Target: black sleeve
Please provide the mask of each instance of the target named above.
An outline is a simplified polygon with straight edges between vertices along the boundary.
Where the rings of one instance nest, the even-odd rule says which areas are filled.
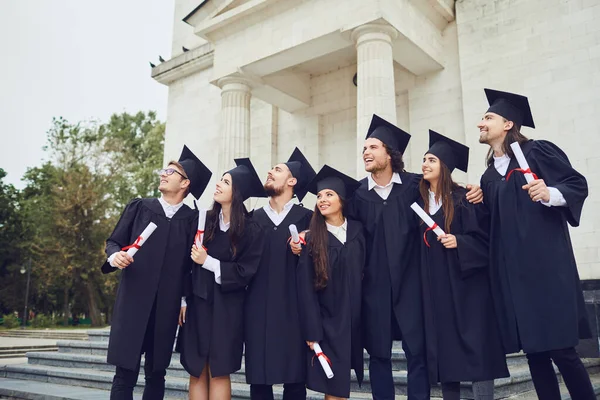
[[[487,267],[489,263],[489,220],[486,208],[481,204],[470,204],[466,199],[456,208],[460,213],[459,217],[463,231],[455,235],[457,240],[457,250],[459,259],[460,267],[463,272],[467,272],[474,269]]]
[[[240,250],[240,254],[236,256],[234,261],[220,261],[221,275],[221,287],[223,291],[232,291],[241,289],[248,285],[258,269],[263,251],[264,241],[264,236],[259,226],[255,223],[248,220],[243,239],[243,246]]]
[[[107,239],[106,244],[105,251],[107,258],[113,254],[120,251],[124,247],[130,244],[131,233],[133,225],[138,213],[139,208],[142,202],[142,199],[134,199],[127,205],[110,237]],[[106,274],[114,271],[118,268],[113,268],[106,262],[102,267],[102,272]]]
[[[567,202],[567,206],[563,207],[551,207],[565,213],[566,218],[570,225],[574,227],[579,226],[581,214],[584,202],[588,195],[588,186],[585,177],[575,170],[571,165],[565,153],[555,145],[550,142],[541,140],[537,140],[533,142],[532,148],[528,156],[531,170],[538,175],[538,178],[543,179],[548,187],[553,187],[559,190]]]

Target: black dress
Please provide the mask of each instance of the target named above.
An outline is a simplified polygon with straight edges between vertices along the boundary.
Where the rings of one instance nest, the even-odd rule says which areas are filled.
[[[186,321],[179,333],[179,347],[181,363],[191,376],[200,377],[207,362],[213,377],[225,376],[240,370],[243,351],[243,342],[244,300],[247,286],[257,270],[262,252],[263,238],[257,225],[247,217],[244,231],[237,246],[235,257],[233,253],[229,234],[218,229],[210,242],[204,242],[208,255],[220,261],[221,275],[221,284],[215,283],[215,274],[199,265],[194,264],[192,278],[193,295],[187,296],[187,310]]]
[[[318,360],[312,358],[315,354],[305,343],[305,353],[307,370],[306,383],[309,389],[335,396],[348,398],[350,393],[351,368],[355,371],[359,384],[363,378],[363,351],[361,337],[361,296],[362,276],[366,258],[366,244],[361,223],[348,219],[346,244],[342,244],[334,235],[328,232],[328,282],[324,289],[316,291],[314,285],[314,265],[307,246],[301,253],[297,279],[302,333],[305,340],[319,342],[324,354],[329,358],[334,376],[331,380],[327,378]],[[310,233],[306,239],[310,242]]]
[[[288,244],[290,224],[295,224],[299,232],[308,229],[312,213],[311,211],[295,204],[281,223],[277,227],[262,208],[254,211],[253,219],[263,230],[265,244],[259,268],[247,290],[245,308],[245,372],[247,384],[262,384],[295,383],[304,382],[305,376],[304,358],[306,345],[301,336],[298,308],[298,299],[296,287],[296,269],[299,257],[293,254]]]
[[[113,312],[107,361],[110,364],[130,370],[135,370],[139,362],[142,350],[153,353],[153,370],[164,370],[169,366],[175,338],[181,298],[183,294],[184,281],[188,279],[193,263],[189,256],[189,250],[193,242],[197,221],[197,212],[184,205],[171,218],[167,218],[158,199],[154,198],[134,200],[128,204],[106,244],[106,252],[108,256],[133,243],[150,222],[156,223],[157,228],[135,255],[133,263],[122,271]],[[150,336],[153,343],[145,343],[154,349],[142,349],[145,335],[153,305],[155,310],[154,332]],[[102,266],[103,273],[108,273],[118,270],[107,263]]]
[[[586,179],[573,168],[564,152],[552,143],[540,140],[525,142],[522,148],[531,170],[550,187],[554,187],[561,192],[568,205],[563,207],[549,207],[531,200],[527,192],[521,188],[527,183],[522,172],[513,172],[509,179],[499,174],[493,165],[488,168],[481,179],[481,186],[484,193],[485,203],[491,215],[490,248],[490,266],[491,282],[497,315],[506,353],[512,353],[521,350],[531,353],[575,347],[580,338],[591,337],[581,286],[567,224],[578,227],[584,201],[588,193]],[[518,168],[517,160],[511,159],[508,171]]]
[[[483,381],[509,376],[497,321],[494,310],[488,272],[489,249],[487,216],[483,205],[470,204],[465,198],[466,189],[461,188],[453,192],[454,214],[449,233],[455,235],[457,240],[457,249],[447,249],[438,241],[435,232],[426,231],[427,225],[421,224],[420,232],[421,252],[421,271],[423,287],[423,298],[428,369],[431,382]],[[442,207],[431,218],[445,231],[445,217]],[[424,234],[430,246],[425,243]],[[418,202],[423,208],[423,200]]]
[[[418,218],[409,206],[420,197],[418,187],[421,175],[403,172],[399,175],[403,183],[394,185],[387,199],[383,199],[373,190],[368,190],[368,178],[362,179],[360,187],[348,203],[348,217],[359,221],[363,224],[367,241],[367,260],[364,273],[362,315],[363,322],[364,346],[371,356],[390,359],[391,355],[392,341],[402,339],[408,345],[413,357],[425,358],[425,351],[420,268],[418,235],[419,229]],[[394,315],[401,332],[397,332],[392,322],[392,315]]]

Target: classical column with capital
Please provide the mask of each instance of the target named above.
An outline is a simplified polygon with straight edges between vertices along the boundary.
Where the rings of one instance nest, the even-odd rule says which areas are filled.
[[[240,77],[225,77],[218,80],[218,85],[221,89],[222,106],[221,111],[221,132],[217,174],[221,174],[235,166],[234,158],[250,157],[250,111],[251,89],[250,84],[248,80]]]
[[[356,44],[357,54],[357,145],[359,152],[357,167],[357,176],[364,177],[364,164],[362,160],[362,145],[373,114],[376,114],[392,123],[397,124],[394,71],[392,48],[392,41],[397,37],[398,33],[396,29],[389,25],[379,24],[366,24],[353,29],[352,38]]]

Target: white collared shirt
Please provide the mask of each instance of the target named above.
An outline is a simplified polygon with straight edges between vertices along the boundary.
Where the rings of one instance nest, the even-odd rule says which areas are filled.
[[[368,176],[368,189],[370,190],[374,189],[377,194],[384,200],[388,198],[393,188],[393,183],[402,184],[400,176],[397,172],[394,172],[390,181],[387,185],[383,186],[377,184],[370,173]]]
[[[166,217],[168,218],[172,218],[178,210],[182,207],[184,203],[183,202],[173,205],[170,204],[161,196],[158,200],[162,207]],[[114,265],[113,266],[113,261],[116,256],[117,252],[116,252],[109,256],[107,260],[112,267],[115,268],[119,268]]]
[[[267,215],[271,220],[275,226],[279,226],[283,221],[286,217],[291,209],[293,207],[294,203],[293,199],[284,205],[281,213],[277,213],[277,211],[272,208],[269,200],[269,203],[263,207],[263,209]]]
[[[562,194],[559,190],[553,187],[548,187],[550,194],[550,202],[539,201],[544,205],[549,207],[552,206],[566,206],[567,204],[566,200]],[[505,154],[499,157],[494,156],[494,166],[497,171],[501,176],[505,176],[508,170],[509,165],[511,160],[508,155]]]
[[[347,237],[347,219],[344,219],[344,223],[343,224],[339,226],[335,226],[330,224],[326,222],[326,226],[328,231],[334,235],[341,243],[345,244]]]
[[[429,215],[434,215],[442,206],[442,199],[440,198],[438,203],[435,198],[435,193],[430,190],[429,191]]]
[[[167,218],[172,218],[175,214],[183,205],[183,201],[177,204],[173,205],[169,204],[162,196],[158,199],[160,203]]]

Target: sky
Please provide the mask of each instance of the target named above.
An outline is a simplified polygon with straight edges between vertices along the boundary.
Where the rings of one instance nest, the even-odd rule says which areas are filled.
[[[157,65],[159,53],[164,59],[170,59],[174,6],[173,0],[0,0],[0,165],[8,174],[4,181],[22,189],[26,185],[20,180],[27,168],[41,165],[46,155],[42,149],[46,142],[46,134],[54,117],[62,116],[70,122],[90,120],[106,121],[112,113],[155,110],[162,121],[166,120],[167,87],[150,78],[150,61]]]

